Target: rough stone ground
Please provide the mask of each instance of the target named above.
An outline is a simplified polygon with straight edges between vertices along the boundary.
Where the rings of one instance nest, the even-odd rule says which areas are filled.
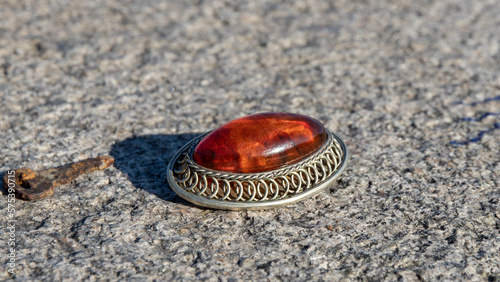
[[[142,1],[2,0],[0,8],[0,171],[26,166],[35,169],[49,168],[109,153],[117,159],[115,167],[83,176],[58,188],[51,198],[35,202],[15,201],[17,274],[8,275],[7,196],[0,197],[1,235],[0,280],[94,280],[99,279],[156,280],[342,280],[447,280],[498,281],[500,277],[499,143],[500,72],[500,6],[496,0],[460,1],[316,1]],[[178,198],[166,184],[166,163],[176,150],[192,137],[238,117],[262,111],[287,111],[313,116],[344,138],[353,156],[345,172],[336,184],[313,198],[288,207],[266,211],[234,212],[201,209]],[[468,141],[483,131],[482,139]]]

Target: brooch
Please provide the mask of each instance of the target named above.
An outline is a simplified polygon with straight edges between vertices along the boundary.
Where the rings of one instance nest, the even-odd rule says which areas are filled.
[[[169,162],[167,176],[170,187],[180,196],[191,203],[210,208],[230,210],[251,210],[271,208],[290,204],[312,196],[329,186],[344,170],[348,157],[348,151],[343,141],[336,135],[324,127],[319,121],[303,115],[288,113],[259,113],[231,121],[214,130],[196,137],[181,148]]]

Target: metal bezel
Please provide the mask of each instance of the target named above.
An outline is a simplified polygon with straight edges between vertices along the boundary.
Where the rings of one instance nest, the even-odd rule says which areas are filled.
[[[264,209],[287,205],[315,195],[330,185],[343,171],[346,165],[348,157],[348,151],[343,141],[337,135],[327,130],[328,138],[324,145],[316,152],[300,162],[274,170],[260,173],[233,173],[211,170],[196,164],[192,159],[193,152],[197,145],[208,132],[195,138],[182,147],[174,156],[168,165],[167,178],[171,188],[180,196],[191,203],[209,208],[229,210],[251,210]],[[292,187],[296,190],[290,191]]]

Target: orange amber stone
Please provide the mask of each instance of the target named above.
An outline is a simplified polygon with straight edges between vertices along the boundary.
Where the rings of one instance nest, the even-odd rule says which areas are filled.
[[[320,149],[327,139],[327,133],[322,124],[316,120],[306,116],[288,113],[261,113],[239,118],[220,127],[203,138],[196,147],[193,156],[194,162],[201,166],[214,170],[236,173],[252,173],[269,171],[301,161]]]

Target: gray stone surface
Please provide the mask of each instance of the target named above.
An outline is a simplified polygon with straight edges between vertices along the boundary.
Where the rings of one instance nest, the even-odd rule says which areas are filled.
[[[500,6],[496,0],[460,1],[216,1],[135,1],[7,0],[0,3],[0,171],[26,166],[38,170],[106,154],[116,157],[116,165],[108,170],[91,173],[58,188],[52,197],[36,202],[15,202],[16,275],[8,274],[7,196],[0,197],[1,233],[0,280],[12,277],[18,280],[173,280],[360,280],[500,280],[499,142],[498,115],[480,115],[499,112],[500,85]],[[265,211],[239,212],[218,211],[195,207],[176,196],[166,182],[166,161],[190,138],[238,117],[262,111],[287,111],[313,116],[344,138],[352,154],[349,166],[336,184],[313,198],[288,207]],[[478,142],[453,145],[476,137],[482,131],[487,131]]]

